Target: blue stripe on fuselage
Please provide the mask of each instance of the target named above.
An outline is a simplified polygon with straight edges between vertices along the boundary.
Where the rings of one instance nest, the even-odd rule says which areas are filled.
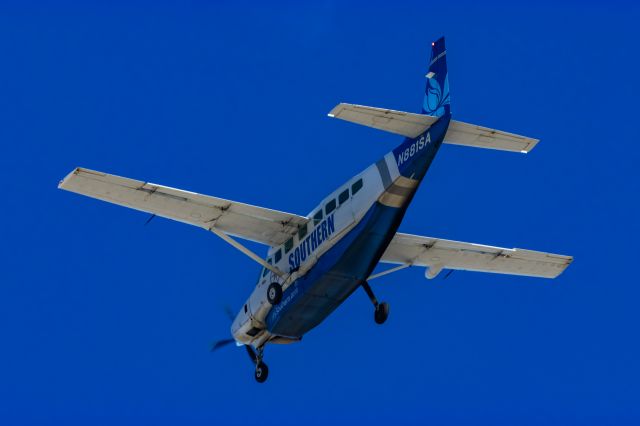
[[[319,324],[349,296],[371,273],[379,261],[398,228],[406,211],[408,204],[401,208],[391,207],[375,202],[358,224],[318,259],[317,263],[303,276],[299,278],[287,288],[279,305],[271,309],[266,318],[267,329],[273,334],[294,337],[299,337]],[[408,138],[393,151],[398,164],[401,175],[419,180],[423,178],[444,139],[450,119],[450,113],[442,117],[426,132],[414,139]],[[413,144],[415,153],[404,158],[407,148],[410,152]],[[423,142],[420,148],[421,137]]]
[[[288,260],[290,273],[298,269],[301,263],[309,256],[325,241],[335,232],[335,227],[334,214],[332,214],[316,226],[306,238],[300,242],[298,246],[293,249],[289,255]]]
[[[421,180],[424,176],[441,145],[449,125],[451,114],[445,114],[427,130],[416,138],[405,138],[404,142],[393,150],[394,157],[399,171],[402,176],[409,177],[413,179]]]
[[[325,253],[318,260],[308,273],[298,279],[284,292],[282,301],[268,313],[266,320],[267,328],[273,334],[295,337],[302,335],[317,325],[357,288],[362,280],[369,276],[395,232],[404,214],[404,209],[395,208],[384,206],[376,202],[358,224]],[[394,229],[390,234],[389,229]]]

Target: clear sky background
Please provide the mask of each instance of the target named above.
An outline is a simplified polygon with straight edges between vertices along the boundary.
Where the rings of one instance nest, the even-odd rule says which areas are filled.
[[[538,2],[526,6],[495,3],[414,2],[328,2],[271,4],[191,2],[4,3],[0,7],[0,176],[3,191],[0,236],[0,425],[275,424],[279,425],[398,424],[457,425],[640,424],[640,372],[638,248],[638,181],[639,7],[631,2]],[[325,117],[341,101],[418,112],[422,101],[430,42],[446,35],[453,115],[457,119],[542,139],[529,156],[444,145],[401,226],[403,232],[488,244],[575,255],[575,261],[557,281],[456,271],[446,280],[425,281],[422,270],[409,269],[376,281],[374,291],[392,306],[388,323],[377,327],[365,292],[357,292],[300,344],[266,348],[270,377],[264,385],[254,383],[252,366],[242,348],[229,347],[211,355],[209,343],[229,335],[225,304],[238,311],[254,286],[259,267],[208,232],[159,218],[144,226],[148,215],[57,190],[56,185],[72,168],[78,166],[306,215],[322,197],[393,148],[402,138]]]

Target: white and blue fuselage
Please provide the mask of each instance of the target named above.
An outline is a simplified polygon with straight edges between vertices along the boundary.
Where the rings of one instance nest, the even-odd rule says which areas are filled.
[[[288,273],[282,277],[264,268],[253,292],[233,322],[231,329],[234,338],[239,342],[259,347],[268,342],[285,343],[299,340],[307,332],[319,324],[369,277],[397,230],[409,204],[442,143],[450,121],[448,109],[427,131],[415,138],[406,138],[404,142],[377,162],[355,176],[327,197],[308,215],[309,221],[294,237],[281,246],[273,247],[268,251],[267,262]],[[268,301],[267,289],[272,282],[280,283],[283,290],[282,301],[273,307]]]

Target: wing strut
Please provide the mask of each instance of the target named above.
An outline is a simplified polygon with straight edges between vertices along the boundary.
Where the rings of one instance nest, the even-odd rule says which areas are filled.
[[[274,266],[268,263],[260,257],[243,245],[222,231],[219,230],[214,227],[208,229],[213,233],[250,258],[264,267],[270,270],[279,276],[284,279],[286,274]]]
[[[386,270],[376,274],[374,274],[368,277],[367,281],[381,277],[385,275],[390,274],[409,267],[414,266],[410,263],[406,263]]]

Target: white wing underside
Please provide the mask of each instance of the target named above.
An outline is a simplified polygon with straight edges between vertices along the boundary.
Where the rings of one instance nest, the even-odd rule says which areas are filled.
[[[381,262],[394,264],[430,267],[428,268],[463,270],[549,278],[555,278],[564,271],[573,260],[572,256],[567,256],[521,249],[510,249],[420,236],[397,233],[382,257]]]
[[[112,203],[204,228],[208,230],[214,228],[227,234],[273,246],[281,245],[309,220],[302,216],[195,193],[137,180],[130,179],[77,167],[59,183],[59,188]]]
[[[344,103],[340,103],[329,113],[329,117],[336,118],[362,125],[409,137],[414,138],[429,128],[438,118],[431,116],[392,110]],[[534,148],[539,140],[489,128],[462,122],[455,120],[451,121],[443,143],[459,145],[515,152],[526,153]]]
[[[293,235],[308,221],[306,217],[172,188],[81,168],[77,168],[60,182],[59,188],[98,199],[200,227],[218,233],[223,233],[273,246],[281,245]],[[433,269],[454,269],[552,278],[558,276],[572,262],[572,257],[519,249],[510,249],[397,233],[382,257],[381,262],[410,266],[424,266]],[[269,267],[254,255],[249,255],[264,266]]]

